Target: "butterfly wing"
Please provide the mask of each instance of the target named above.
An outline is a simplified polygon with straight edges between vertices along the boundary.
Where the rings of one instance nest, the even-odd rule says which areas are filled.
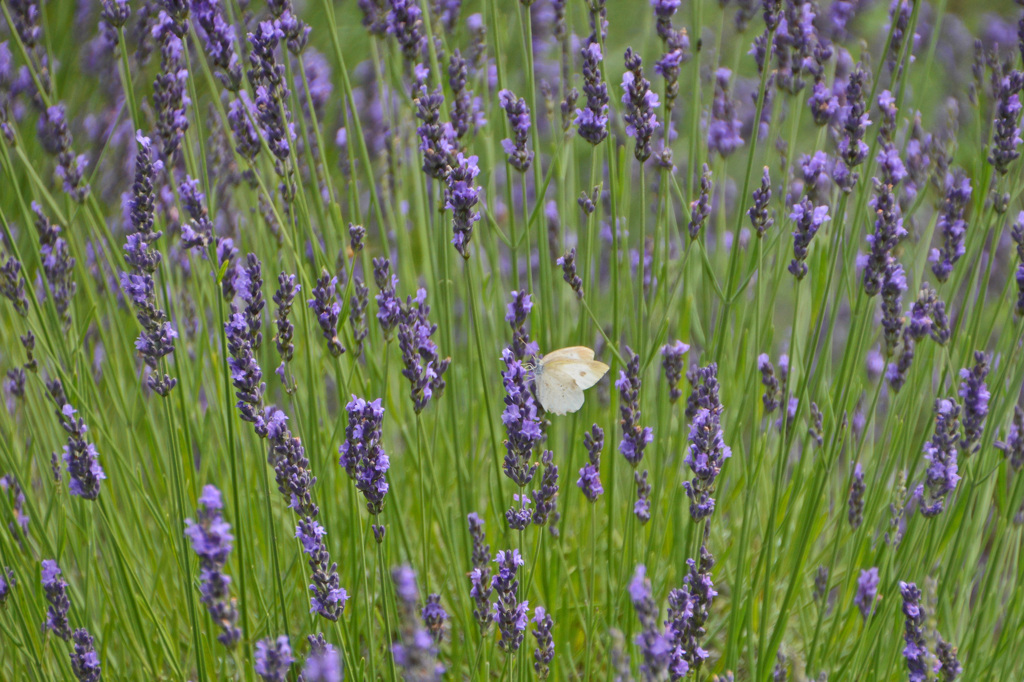
[[[595,354],[593,350],[584,346],[575,346],[573,347],[567,347],[555,350],[548,353],[542,358],[541,362],[546,363],[557,360],[571,360],[592,361]]]
[[[543,363],[545,371],[556,370],[572,378],[578,387],[582,390],[588,389],[596,384],[609,371],[609,366],[598,361],[578,359],[559,359],[549,360],[550,355],[545,357]]]
[[[535,378],[538,399],[545,411],[558,415],[562,415],[578,411],[584,403],[583,391],[578,385],[575,379],[557,366],[549,366],[546,362]]]

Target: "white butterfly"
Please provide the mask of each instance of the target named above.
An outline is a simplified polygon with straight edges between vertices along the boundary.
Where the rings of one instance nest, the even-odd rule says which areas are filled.
[[[539,400],[544,409],[552,414],[561,415],[578,411],[584,402],[583,391],[595,385],[609,371],[609,366],[594,359],[594,350],[583,346],[561,348],[544,355],[539,361],[534,370],[534,380]]]

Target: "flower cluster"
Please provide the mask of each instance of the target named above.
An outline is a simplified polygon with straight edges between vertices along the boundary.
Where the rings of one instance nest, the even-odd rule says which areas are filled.
[[[223,8],[218,0],[194,0],[191,4],[192,16],[202,31],[203,47],[208,59],[218,70],[217,76],[223,86],[231,92],[238,92],[241,86],[242,72],[238,54],[234,27],[225,20]]]
[[[926,618],[925,613],[921,605],[921,590],[913,583],[907,583],[900,580],[899,587],[903,601],[902,610],[905,616],[904,639],[906,645],[903,651],[911,682],[926,682],[929,678],[929,672],[927,664],[928,652],[923,629]]]
[[[679,680],[690,671],[697,671],[710,654],[700,646],[706,634],[705,624],[709,616],[714,597],[718,595],[711,578],[711,571],[716,561],[706,548],[707,530],[705,526],[705,543],[701,544],[699,560],[687,559],[688,572],[683,580],[683,587],[670,591],[667,627],[672,647],[670,674],[673,680]]]
[[[732,74],[730,69],[721,66],[715,73],[715,92],[711,110],[711,117],[708,123],[708,144],[709,152],[716,152],[724,158],[729,156],[745,142],[740,133],[742,124],[735,112],[735,105],[729,94],[729,84]]]
[[[42,560],[41,580],[48,604],[46,620],[43,625],[43,629],[51,631],[60,638],[69,641],[72,635],[68,619],[68,612],[70,608],[70,602],[67,596],[67,583],[61,576],[61,570],[55,560]]]
[[[474,210],[479,201],[479,194],[483,188],[473,185],[480,171],[478,164],[478,157],[474,155],[467,157],[460,151],[456,156],[456,164],[450,167],[446,177],[445,209],[452,211],[453,233],[452,243],[463,258],[469,258],[468,246],[472,235],[473,225],[481,219],[480,211]]]
[[[444,375],[450,363],[450,358],[440,358],[437,346],[431,338],[437,329],[437,325],[430,322],[429,317],[430,308],[426,303],[426,289],[419,288],[415,296],[407,298],[398,327],[398,339],[403,361],[402,375],[409,379],[414,410],[418,415],[428,405],[432,397],[440,398],[445,388]]]
[[[724,443],[720,420],[722,406],[712,409],[699,407],[690,426],[688,450],[684,460],[694,474],[694,478],[683,484],[690,501],[690,515],[696,521],[708,518],[715,510],[715,500],[712,496],[715,482],[725,460],[731,456],[731,449]]]
[[[711,172],[706,162],[702,167],[700,179],[700,191],[696,199],[690,202],[689,208],[690,212],[690,217],[688,225],[688,232],[691,240],[697,239],[701,232],[711,212]]]
[[[301,676],[302,682],[342,682],[343,676],[343,671],[340,653],[331,644],[327,643],[322,633],[315,635],[307,635],[310,649],[305,661]]]
[[[772,195],[771,188],[771,181],[768,166],[763,168],[761,184],[752,194],[753,204],[747,213],[759,238],[763,236],[774,223],[769,207]]]
[[[66,108],[62,102],[46,108],[41,114],[38,126],[40,143],[47,152],[57,158],[55,173],[62,181],[63,191],[77,202],[83,202],[90,193],[90,186],[85,181],[85,175],[89,159],[84,154],[76,156],[72,148],[73,139],[67,125]]]
[[[496,595],[496,601],[493,606],[494,619],[497,623],[501,636],[499,648],[508,654],[514,654],[522,643],[528,620],[527,615],[529,606],[527,601],[518,601],[519,582],[516,576],[519,568],[525,564],[517,548],[510,550],[499,550],[494,561],[498,564],[498,572],[493,576],[491,585]]]
[[[558,467],[554,464],[552,451],[546,450],[542,453],[541,460],[543,467],[540,483],[540,489],[533,491],[535,507],[532,520],[535,525],[542,526],[546,525],[550,520],[552,533],[557,533],[555,523],[559,517],[556,507],[559,488],[558,483]]]
[[[848,501],[848,520],[852,529],[855,530],[863,523],[864,496],[866,489],[863,468],[859,462],[855,464],[851,486]]]
[[[575,124],[580,137],[592,145],[597,145],[608,136],[608,108],[609,98],[607,86],[603,79],[600,67],[603,59],[601,47],[598,42],[590,42],[580,49],[583,62],[582,70],[584,83],[583,92],[586,97],[586,106],[576,110]]]
[[[296,283],[296,275],[283,272],[278,277],[279,286],[273,298],[276,307],[275,322],[277,331],[274,339],[278,353],[281,358],[281,364],[276,372],[285,383],[285,367],[292,360],[294,353],[294,346],[292,342],[294,331],[294,326],[289,317],[295,297],[301,290],[301,285]]]
[[[275,639],[267,638],[259,640],[255,645],[254,664],[256,673],[266,682],[284,682],[293,663],[294,659],[288,636],[282,635]]]
[[[162,155],[165,159],[172,159],[180,148],[185,133],[189,126],[186,111],[191,102],[187,93],[188,71],[185,67],[185,52],[180,25],[165,11],[161,11],[152,30],[152,36],[160,43],[161,67],[154,82],[153,102],[156,113],[156,131],[161,141]]]
[[[678,386],[684,374],[684,362],[683,357],[691,347],[678,339],[670,344],[666,344],[661,348],[662,366],[669,389],[669,399],[674,404],[682,395],[682,391]]]
[[[358,275],[353,275],[353,294],[350,300],[349,322],[354,341],[353,354],[356,358],[361,357],[364,349],[364,342],[369,332],[366,317],[366,310],[368,305],[369,289]]]
[[[857,587],[854,599],[854,603],[860,611],[863,619],[866,620],[872,611],[877,594],[878,586],[880,581],[878,567],[873,567],[866,570],[862,570],[857,581]]]
[[[971,199],[972,189],[970,180],[963,171],[957,170],[947,178],[945,195],[940,208],[936,229],[942,236],[942,248],[932,249],[929,255],[929,260],[932,264],[932,270],[939,282],[946,282],[954,265],[965,252],[964,238],[966,230],[965,211]]]
[[[550,665],[554,657],[554,641],[552,633],[554,622],[547,610],[540,606],[535,606],[533,621],[535,627],[533,632],[537,645],[534,651],[534,668],[538,678],[542,680],[547,678],[550,672]]]
[[[996,105],[993,124],[992,140],[989,150],[988,161],[1000,175],[1005,175],[1009,169],[1009,164],[1020,156],[1019,148],[1021,141],[1020,119],[1022,108],[1020,94],[1024,87],[1024,73],[1014,69],[996,81],[995,92]]]
[[[374,279],[379,292],[375,297],[378,307],[377,318],[386,341],[391,339],[394,330],[403,318],[402,304],[395,291],[398,284],[398,277],[390,272],[390,261],[385,258],[375,258],[373,261]]]
[[[47,287],[44,296],[48,292],[53,302],[66,334],[72,324],[70,308],[71,299],[78,287],[72,276],[72,272],[77,260],[70,256],[68,243],[60,236],[61,228],[52,224],[43,212],[38,203],[32,202],[31,208],[36,217],[35,224],[39,236],[42,265]]]
[[[346,441],[338,448],[341,456],[339,462],[366,500],[367,509],[375,518],[373,532],[378,543],[384,539],[385,527],[378,523],[389,487],[386,477],[390,462],[381,443],[381,430],[384,412],[380,399],[369,402],[353,395],[351,400],[346,406],[348,421],[346,428]]]
[[[946,496],[955,489],[959,481],[956,446],[958,438],[960,407],[955,401],[947,399],[938,399],[935,405],[935,430],[932,439],[924,444],[925,458],[929,463],[925,478],[925,483],[918,486],[915,492],[915,496],[921,504],[921,513],[926,517],[934,517],[943,511]]]
[[[173,352],[177,332],[168,320],[166,312],[158,305],[153,276],[160,264],[161,255],[154,244],[163,234],[154,230],[154,216],[155,202],[154,181],[163,166],[162,161],[154,160],[151,140],[139,131],[135,134],[138,145],[135,166],[135,175],[129,207],[131,224],[135,231],[128,235],[124,249],[126,262],[133,272],[120,272],[121,289],[135,307],[137,318],[143,329],[136,342],[136,347],[150,371],[147,381],[149,388],[165,398],[178,382],[174,379],[158,371],[161,360]]]
[[[658,96],[651,88],[650,82],[644,77],[641,57],[628,47],[625,54],[625,72],[622,79],[622,87],[625,92],[621,99],[626,108],[624,116],[627,134],[635,139],[634,155],[642,164],[651,156],[652,150],[651,142],[654,132],[659,126],[654,110],[661,105]]]
[[[1001,451],[1014,471],[1019,471],[1024,464],[1024,410],[1019,406],[1015,406],[1013,421],[1007,432],[1005,440],[995,442],[995,447]]]
[[[230,578],[223,571],[234,540],[230,525],[224,519],[221,513],[223,506],[220,492],[214,485],[206,485],[200,498],[195,520],[185,519],[185,535],[189,538],[200,561],[200,585],[201,601],[207,608],[213,620],[223,630],[217,638],[226,648],[233,648],[241,636],[241,630],[236,626],[237,616],[234,600],[229,594]]]
[[[77,628],[72,635],[74,647],[70,655],[73,673],[79,682],[100,682],[101,676],[101,662],[94,646],[94,639],[85,628]]]
[[[646,577],[646,567],[641,563],[636,569],[628,587],[629,595],[642,630],[636,636],[636,643],[640,650],[642,658],[640,670],[646,680],[659,680],[669,666],[672,652],[672,647],[658,621],[659,615],[658,607],[652,596],[650,579]]]
[[[182,243],[188,248],[203,252],[212,239],[214,227],[212,222],[209,218],[204,195],[199,186],[199,181],[192,178],[188,177],[179,185],[179,194],[184,208],[189,217],[189,221],[181,222],[181,233]]]
[[[582,300],[584,297],[582,278],[577,274],[576,259],[577,254],[575,246],[565,252],[563,256],[559,257],[556,261],[556,264],[561,266],[563,271],[563,280],[570,285],[577,298]]]
[[[838,157],[833,176],[835,182],[842,191],[847,193],[851,192],[858,178],[858,174],[852,170],[865,161],[869,153],[869,148],[864,139],[867,129],[871,122],[867,110],[865,90],[867,86],[868,74],[864,69],[858,66],[849,76],[845,93],[846,104],[842,106],[837,114],[840,123],[841,137],[838,144]]]
[[[423,626],[417,614],[418,590],[414,571],[409,566],[400,566],[392,569],[391,574],[396,593],[399,624],[398,640],[391,645],[395,661],[402,670],[404,679],[427,681],[443,679],[445,668],[437,662],[438,651],[436,642],[431,635],[429,629]]]
[[[798,280],[804,279],[808,272],[808,268],[805,262],[811,241],[825,221],[829,220],[828,209],[827,205],[814,206],[809,197],[804,197],[801,201],[793,205],[789,218],[795,223],[795,229],[792,234],[794,238],[794,257],[788,268],[790,273]]]
[[[72,495],[88,500],[95,500],[99,497],[101,481],[107,478],[98,460],[98,453],[94,445],[85,439],[88,428],[75,409],[68,403],[59,380],[55,380],[47,385],[50,394],[57,406],[56,413],[64,430],[68,435],[67,443],[63,448],[63,459],[69,478],[69,488]]]
[[[960,370],[961,381],[958,394],[963,402],[962,435],[959,446],[966,457],[974,454],[980,447],[980,441],[985,420],[988,414],[990,393],[985,383],[989,370],[988,358],[983,351],[974,351],[974,365],[970,368],[964,368]]]
[[[501,145],[507,156],[508,163],[519,172],[524,172],[530,167],[535,153],[527,148],[531,124],[531,111],[524,98],[516,96],[512,91],[506,89],[499,92],[499,104],[505,111],[513,137],[501,140]]]
[[[341,313],[341,305],[336,299],[337,278],[330,275],[324,268],[312,292],[313,298],[308,300],[307,304],[317,317],[323,336],[327,341],[327,349],[333,357],[340,357],[345,351],[337,335],[339,318]]]
[[[625,354],[629,359],[625,370],[620,370],[620,375],[615,384],[620,393],[620,423],[624,432],[618,448],[629,464],[635,469],[642,460],[646,446],[653,441],[653,428],[640,426],[641,413],[639,399],[639,394],[642,383],[640,375],[640,357],[629,348],[624,347]]]
[[[14,474],[8,474],[0,477],[0,492],[7,495],[13,517],[13,520],[8,523],[8,527],[13,537],[21,544],[23,539],[27,539],[28,526],[30,519],[24,512],[26,499],[23,491]]]
[[[482,520],[477,513],[471,512],[468,516],[468,526],[473,546],[472,557],[473,568],[468,575],[470,582],[470,596],[474,602],[473,615],[483,635],[487,632],[493,619],[493,615],[490,604],[490,598],[493,592],[490,567],[490,547],[486,544]]]
[[[450,122],[440,122],[440,113],[444,98],[440,87],[429,93],[425,85],[420,85],[413,100],[416,107],[416,117],[422,122],[417,129],[420,140],[419,148],[423,155],[423,164],[422,169],[429,177],[440,180],[444,179],[449,171],[457,145],[457,133]]]

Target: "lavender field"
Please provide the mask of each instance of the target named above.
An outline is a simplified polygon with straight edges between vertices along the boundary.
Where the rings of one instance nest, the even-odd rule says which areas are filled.
[[[1024,681],[1024,166],[1021,160],[1024,10],[1008,1],[819,0],[0,0],[0,680],[217,680],[335,682],[350,680]]]

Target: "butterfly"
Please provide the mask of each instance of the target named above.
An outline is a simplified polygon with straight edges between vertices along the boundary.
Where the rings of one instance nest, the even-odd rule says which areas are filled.
[[[539,401],[544,409],[552,414],[561,415],[578,411],[584,403],[583,391],[595,385],[609,371],[609,366],[594,359],[594,350],[583,346],[576,346],[555,350],[541,357],[534,369],[534,381]]]

